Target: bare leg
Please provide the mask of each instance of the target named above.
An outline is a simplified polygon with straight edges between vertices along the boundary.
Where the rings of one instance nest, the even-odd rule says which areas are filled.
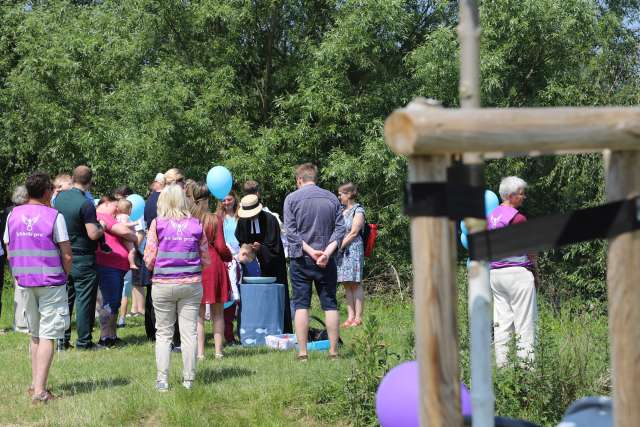
[[[125,296],[123,296],[121,300],[121,304],[119,312],[119,317],[123,320],[125,316],[127,311],[128,305],[128,298],[125,294]]]
[[[222,303],[212,304],[212,312],[214,335],[214,339],[215,355],[222,355],[223,342],[224,332],[224,307]]]
[[[348,315],[347,322],[352,322],[356,317],[355,311],[354,292],[354,288],[353,284],[349,282],[345,282],[343,285],[345,289],[346,298],[347,304],[347,311]]]
[[[128,251],[128,259],[130,266],[129,264],[130,269],[137,270],[140,268],[135,264],[136,255],[136,251],[135,247],[132,242],[125,242],[125,245]]]
[[[205,304],[200,304],[199,313],[197,323],[197,358],[204,358],[205,350],[204,352],[205,342],[205,326],[204,322],[205,308]]]
[[[132,293],[132,304],[131,313],[137,313],[144,314],[145,310],[145,301],[144,288],[140,286],[133,286]]]
[[[339,312],[336,310],[329,310],[325,312],[325,321],[329,338],[330,344],[329,354],[333,355],[337,354],[337,347],[339,336]],[[305,350],[306,348],[306,342],[305,343]]]
[[[355,320],[361,322],[363,313],[364,303],[364,291],[362,283],[357,283],[353,285],[353,293],[354,297],[355,315]]]
[[[309,309],[296,309],[295,314],[295,330],[297,339],[299,346],[299,355],[302,356],[307,355],[307,343],[308,339],[309,319]]]
[[[51,364],[53,358],[54,350],[53,340],[47,339],[32,338],[31,342],[32,358],[32,371],[34,375],[33,379],[34,393],[36,395],[40,394],[46,390],[46,385]]]

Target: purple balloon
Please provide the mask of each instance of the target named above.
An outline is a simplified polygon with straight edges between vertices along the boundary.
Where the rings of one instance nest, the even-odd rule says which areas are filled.
[[[409,361],[396,366],[385,375],[378,388],[376,399],[376,413],[382,427],[419,427],[419,392],[418,365],[416,361]],[[464,384],[460,382],[460,392],[462,416],[470,416],[472,412],[470,393]]]

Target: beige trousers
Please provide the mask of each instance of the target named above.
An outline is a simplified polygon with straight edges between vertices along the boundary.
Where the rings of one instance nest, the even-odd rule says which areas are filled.
[[[192,284],[163,283],[159,284],[154,283],[152,287],[152,297],[156,320],[156,341],[155,350],[156,354],[157,376],[157,381],[168,381],[171,353],[171,346],[175,323],[177,314],[179,324],[183,365],[183,380],[193,381],[195,378],[197,358],[197,338],[196,329],[200,303],[202,296],[202,283]]]
[[[29,331],[27,320],[26,301],[25,288],[23,288],[14,283],[14,315],[13,330],[17,332],[27,333],[28,335]]]
[[[508,268],[493,269],[489,272],[493,299],[494,340],[495,347],[496,363],[499,368],[507,363],[508,343],[514,333],[517,339],[517,354],[519,358],[533,360],[534,356],[535,337],[537,316],[536,293],[533,273],[524,267],[506,267]]]

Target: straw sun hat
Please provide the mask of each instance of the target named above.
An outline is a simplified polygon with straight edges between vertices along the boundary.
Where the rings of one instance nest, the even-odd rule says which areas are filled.
[[[259,214],[263,207],[258,198],[257,195],[252,194],[246,196],[241,199],[240,203],[240,207],[238,211],[238,216],[241,218],[251,218]]]

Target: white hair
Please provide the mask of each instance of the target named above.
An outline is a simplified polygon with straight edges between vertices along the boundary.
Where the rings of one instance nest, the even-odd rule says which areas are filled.
[[[514,176],[509,176],[502,179],[499,188],[499,193],[502,200],[506,201],[510,195],[515,194],[522,190],[526,189],[527,183],[522,179],[518,177]]]
[[[26,186],[22,185],[20,185],[15,188],[11,198],[12,202],[16,205],[22,205],[26,203],[29,199],[28,190],[27,192]]]

